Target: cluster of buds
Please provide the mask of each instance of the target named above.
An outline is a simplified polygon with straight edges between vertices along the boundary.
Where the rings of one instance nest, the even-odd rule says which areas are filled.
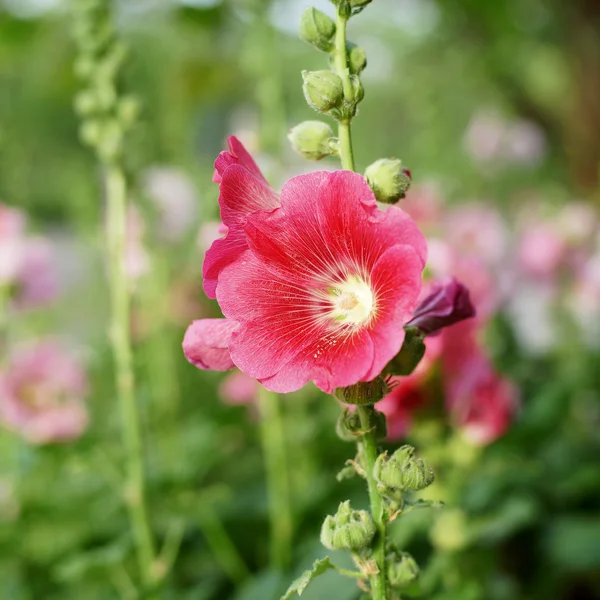
[[[369,547],[377,531],[371,515],[365,510],[352,510],[349,500],[341,503],[335,515],[328,515],[323,523],[320,536],[321,542],[328,550],[346,550],[357,552]]]
[[[315,111],[331,117],[340,122],[349,123],[356,113],[358,105],[365,95],[359,75],[367,65],[366,51],[355,43],[345,42],[345,36],[338,38],[338,26],[341,21],[344,25],[349,18],[362,10],[371,1],[359,0],[332,0],[336,10],[337,23],[326,14],[313,7],[308,7],[302,15],[299,32],[302,39],[320,51],[329,54],[330,70],[302,71],[303,90],[306,101]],[[332,130],[327,124],[317,121],[306,121],[291,129],[289,138],[295,150],[304,157],[310,160],[319,160],[326,157],[338,154],[338,141]]]
[[[375,463],[374,476],[382,490],[391,490],[395,492],[412,491],[419,491],[429,486],[434,480],[433,471],[427,462],[414,456],[415,450],[412,446],[404,445],[397,450],[390,456],[385,452],[379,455]]]
[[[109,6],[107,0],[83,0],[75,5],[73,34],[78,47],[79,56],[75,64],[76,75],[84,82],[85,87],[75,98],[75,109],[82,119],[80,136],[83,143],[93,148],[103,162],[115,161],[121,155],[124,135],[135,123],[139,110],[139,102],[131,96],[120,97],[117,91],[117,80],[126,55],[126,48],[116,39],[114,27],[111,20]]]

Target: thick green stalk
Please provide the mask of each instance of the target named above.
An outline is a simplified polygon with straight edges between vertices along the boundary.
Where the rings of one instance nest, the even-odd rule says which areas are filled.
[[[362,454],[364,461],[364,468],[367,481],[372,517],[376,525],[378,533],[374,541],[372,556],[377,565],[378,572],[370,576],[372,600],[387,600],[387,578],[385,568],[386,525],[383,516],[384,503],[373,474],[374,467],[378,454],[374,431],[375,427],[373,416],[375,410],[372,406],[366,405],[357,407],[361,423],[361,427],[364,432],[360,442],[362,446]]]
[[[350,78],[350,74],[347,62],[346,43],[346,34],[347,18],[338,10],[336,21],[336,33],[335,38],[334,61],[335,71],[342,80],[345,99],[350,102],[354,99],[354,92]],[[354,171],[355,169],[352,144],[350,119],[343,119],[338,122],[339,151],[343,169]]]
[[[270,564],[281,570],[286,570],[290,567],[293,525],[290,501],[290,494],[285,447],[285,437],[279,396],[266,390],[261,385],[259,392],[259,401],[261,438],[265,463],[271,533],[270,548]]]
[[[135,395],[130,332],[130,297],[125,269],[126,221],[126,185],[123,173],[118,165],[111,163],[104,165],[105,186],[108,218],[107,241],[110,260],[110,275],[111,321],[110,338],[115,366],[117,395],[121,413],[123,442],[125,447],[127,476],[125,496],[130,516],[141,579],[146,587],[153,584],[154,547],[145,502],[145,484],[142,446],[139,417]]]

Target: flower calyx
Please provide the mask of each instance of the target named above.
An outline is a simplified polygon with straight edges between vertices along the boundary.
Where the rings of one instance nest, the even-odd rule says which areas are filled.
[[[390,456],[385,452],[377,457],[374,468],[374,476],[380,486],[393,491],[419,491],[429,486],[434,480],[433,471],[427,462],[414,456],[415,450],[412,446],[404,445]]]
[[[336,424],[336,432],[339,438],[348,442],[355,442],[361,437],[368,433],[362,426],[358,412],[344,407]],[[374,434],[377,439],[384,439],[387,435],[387,431],[385,415],[375,410],[373,414],[374,428]]]
[[[344,97],[343,86],[341,78],[336,74],[331,71],[325,70],[317,71],[302,71],[303,83],[303,90],[306,101],[312,108],[318,112],[331,115],[338,114],[343,105]]]
[[[412,180],[410,171],[404,167],[401,160],[394,158],[384,158],[376,161],[367,167],[365,171],[365,177],[375,196],[378,201],[389,204],[394,204],[404,197],[410,186]]]
[[[325,547],[331,550],[349,550],[353,552],[357,552],[370,546],[376,532],[376,527],[370,514],[366,510],[352,510],[349,500],[340,504],[336,514],[327,516],[322,526],[320,540]]]
[[[374,404],[383,398],[389,391],[388,386],[383,376],[379,376],[370,382],[359,382],[351,386],[336,388],[334,392],[335,398],[347,404],[354,405],[370,405]]]
[[[407,376],[413,373],[416,368],[425,354],[426,348],[424,341],[425,334],[417,327],[413,326],[405,326],[405,338],[400,351],[388,364],[383,373],[399,376]]]

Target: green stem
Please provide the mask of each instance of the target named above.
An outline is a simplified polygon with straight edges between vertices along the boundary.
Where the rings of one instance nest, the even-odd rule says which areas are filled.
[[[272,565],[283,571],[290,567],[293,526],[290,499],[290,494],[286,455],[284,427],[281,414],[280,399],[278,395],[266,390],[261,386],[259,392],[260,428],[266,471],[269,514],[271,531],[270,552],[270,561]]]
[[[357,406],[361,423],[361,427],[365,433],[361,438],[362,454],[364,461],[364,468],[367,480],[372,516],[378,531],[372,552],[372,556],[378,566],[378,572],[370,576],[371,589],[373,600],[387,600],[385,561],[386,527],[384,520],[384,503],[373,474],[375,464],[378,454],[374,432],[375,428],[373,417],[375,409],[371,405]]]
[[[154,549],[145,501],[145,484],[140,424],[135,395],[130,332],[130,297],[125,269],[126,217],[126,184],[124,174],[117,164],[104,164],[108,222],[107,241],[110,263],[111,328],[110,335],[116,374],[116,388],[121,415],[123,444],[125,448],[127,477],[125,493],[134,539],[141,579],[146,587],[153,584]]]
[[[203,507],[202,512],[198,519],[199,525],[216,560],[220,565],[223,570],[232,581],[238,585],[250,577],[250,573],[246,564],[232,541],[218,515],[210,503],[206,502]]]
[[[342,80],[345,99],[350,102],[354,100],[354,92],[350,78],[350,74],[347,62],[346,43],[346,28],[348,18],[338,10],[336,20],[336,29],[334,55],[334,63],[335,71]],[[339,147],[339,152],[343,168],[354,172],[355,168],[351,134],[350,118],[339,121],[338,127]]]

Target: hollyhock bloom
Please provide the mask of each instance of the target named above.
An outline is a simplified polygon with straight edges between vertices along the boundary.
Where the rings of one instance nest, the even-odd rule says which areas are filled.
[[[235,371],[223,379],[218,391],[219,397],[225,402],[231,404],[252,404],[256,399],[259,385],[257,381],[240,371]]]
[[[126,226],[127,228],[127,235],[125,251],[125,270],[130,281],[135,282],[149,272],[151,268],[150,258],[143,242],[146,226],[142,215],[139,209],[134,205],[130,205],[128,209]]]
[[[55,256],[51,245],[45,238],[28,238],[23,249],[21,265],[17,278],[17,290],[15,301],[19,308],[30,308],[46,304],[55,298],[58,292],[58,276],[54,266]]]
[[[468,320],[443,330],[442,338],[442,367],[447,409],[455,426],[461,429],[472,442],[478,444],[489,444],[506,432],[518,408],[518,392],[514,385],[495,371],[480,345],[478,338],[479,324],[473,320]]]
[[[497,374],[487,360],[482,356],[473,358],[464,368],[459,375],[452,377],[446,386],[447,402],[454,423],[472,443],[479,445],[487,445],[502,436],[508,429],[518,407],[518,392],[513,383]]]
[[[566,247],[563,239],[554,229],[550,224],[544,224],[540,223],[529,227],[524,233],[520,241],[518,252],[518,257],[521,268],[532,275],[540,277],[546,277],[552,275],[559,267],[566,253]]]
[[[80,436],[87,426],[88,418],[83,401],[87,388],[86,375],[77,361],[54,341],[47,340],[18,349],[10,358],[7,370],[0,374],[0,419],[6,427],[18,432],[28,441],[38,444],[69,441]]]
[[[412,318],[407,325],[415,326],[427,335],[439,333],[441,329],[475,316],[475,308],[471,302],[468,289],[461,283],[454,278],[444,281],[434,282],[426,296],[422,300],[414,313]]]
[[[373,194],[362,176],[347,171],[319,172],[294,178],[285,185],[281,194],[281,208],[272,211],[258,210],[244,215],[244,226],[239,228],[247,248],[220,271],[216,295],[226,319],[219,324],[199,322],[192,324],[184,340],[184,351],[189,361],[202,368],[227,367],[224,338],[230,333],[228,345],[232,362],[248,375],[259,380],[268,389],[280,392],[295,391],[311,380],[325,392],[375,378],[400,349],[404,336],[403,327],[412,315],[419,295],[426,252],[425,240],[412,220],[396,206],[380,212]],[[223,171],[222,188],[232,173],[248,179],[249,172],[238,165],[231,165]],[[238,200],[245,202],[242,192],[253,194],[254,188],[241,190]]]
[[[215,240],[207,252],[203,266],[204,290],[208,297],[216,298],[217,281],[220,272],[239,257],[248,247],[244,229],[248,216],[254,212],[261,210],[270,210],[279,207],[279,197],[270,187],[257,165],[241,143],[234,137],[228,138],[229,150],[221,153],[216,160],[213,181],[220,184],[220,195],[219,199],[221,219],[227,230],[225,236]]]

